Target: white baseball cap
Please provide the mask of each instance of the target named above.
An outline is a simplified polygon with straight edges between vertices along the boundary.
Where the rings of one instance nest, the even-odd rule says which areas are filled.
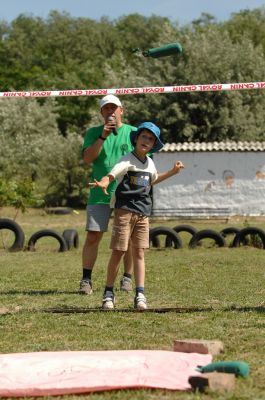
[[[100,108],[101,108],[107,104],[112,103],[110,104],[115,104],[116,106],[121,107],[122,105],[118,97],[115,96],[111,94],[109,95],[107,95],[103,97],[100,101]]]

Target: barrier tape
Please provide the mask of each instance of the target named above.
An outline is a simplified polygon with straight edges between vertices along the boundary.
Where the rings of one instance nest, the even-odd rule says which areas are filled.
[[[108,94],[121,95],[129,95],[153,93],[169,93],[192,92],[228,91],[260,89],[265,89],[265,82],[252,82],[250,83],[237,83],[215,84],[184,85],[180,86],[151,87],[131,88],[122,88],[100,89],[68,90],[44,91],[24,91],[0,92],[0,97],[40,97],[57,97],[80,96],[104,96]]]

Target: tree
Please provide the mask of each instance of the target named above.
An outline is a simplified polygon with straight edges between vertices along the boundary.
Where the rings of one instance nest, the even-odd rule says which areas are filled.
[[[48,99],[41,105],[33,98],[2,98],[0,101],[0,124],[1,128],[0,133],[0,178],[8,180],[16,179],[16,181],[31,180],[35,183],[37,192],[41,193],[45,199],[51,203],[59,200],[54,200],[59,198],[60,202],[66,203],[71,197],[75,196],[79,198],[80,203],[85,200],[84,193],[89,171],[84,169],[80,164],[81,155],[80,150],[82,139],[80,136],[74,133],[69,133],[67,137],[62,137],[59,132],[57,125],[56,101],[53,99]]]
[[[227,32],[218,24],[208,24],[204,26],[198,25],[185,27],[180,31],[172,26],[158,38],[160,43],[179,41],[183,44],[184,51],[181,56],[154,60],[150,59],[138,58],[138,67],[134,64],[125,65],[119,76],[112,71],[112,78],[117,81],[126,80],[129,87],[136,86],[151,86],[184,85],[235,82],[248,82],[260,80],[265,67],[263,53],[261,47],[255,47],[250,39],[245,38],[244,42],[234,43]],[[164,141],[219,141],[228,139],[237,140],[262,140],[264,128],[264,115],[261,111],[265,100],[264,91],[240,92],[175,93],[166,95],[161,94],[134,96],[129,100],[128,116],[130,121],[137,122],[147,119],[152,120],[162,127]],[[110,71],[107,76],[111,76]]]
[[[0,178],[0,209],[3,207],[13,207],[17,210],[21,210],[24,213],[28,207],[34,207],[43,205],[43,200],[38,196],[36,196],[34,183],[29,179],[25,179],[17,181],[15,180],[6,180]]]
[[[259,81],[264,74],[264,8],[251,11],[243,11],[235,15],[227,22],[218,24],[211,15],[204,13],[201,17],[190,24],[182,27],[166,18],[157,16],[145,17],[135,13],[112,21],[103,17],[99,22],[86,18],[72,18],[69,14],[52,11],[46,20],[38,18],[21,15],[9,25],[2,22],[0,26],[0,71],[2,90],[19,90],[68,89],[157,86]],[[152,94],[123,97],[128,122],[136,124],[144,120],[152,120],[162,127],[164,141],[179,141],[224,140],[230,137],[238,141],[241,137],[257,140],[262,138],[264,122],[263,113],[259,111],[264,107],[264,91],[227,93],[223,92],[196,93]],[[97,101],[96,97],[63,97],[56,100],[57,121],[60,133],[67,139],[72,132],[82,135],[89,124],[99,121]],[[132,49],[137,47],[144,50],[177,41],[181,43],[184,50],[182,55],[156,59],[146,58],[139,54],[132,53]]]
[[[226,22],[225,21],[223,26],[226,31],[228,31],[231,38],[234,42],[244,42],[245,38],[249,39],[255,47],[263,46],[263,52],[265,55],[265,6],[262,7],[252,10],[243,10],[238,13],[232,14],[232,18]]]

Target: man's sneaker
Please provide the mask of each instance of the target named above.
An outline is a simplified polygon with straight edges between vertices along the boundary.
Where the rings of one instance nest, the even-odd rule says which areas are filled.
[[[123,277],[120,282],[120,290],[123,291],[129,292],[133,290],[133,286],[132,279],[124,276]]]
[[[84,294],[88,295],[92,293],[92,284],[91,280],[82,279],[80,282],[80,286],[79,291],[80,294]]]
[[[147,303],[146,298],[143,293],[140,292],[135,296],[134,301],[134,308],[138,310],[146,310],[147,308]]]
[[[107,310],[109,310],[114,309],[115,301],[114,293],[111,291],[106,291],[103,296],[102,305],[102,309]]]

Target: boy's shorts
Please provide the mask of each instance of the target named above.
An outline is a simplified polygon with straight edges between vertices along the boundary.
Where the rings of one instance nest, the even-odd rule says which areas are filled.
[[[112,210],[108,204],[94,204],[90,205],[87,205],[87,220],[86,229],[87,231],[91,231],[106,232],[108,229],[108,225],[110,217]]]
[[[131,241],[132,247],[141,248],[149,248],[149,217],[123,209],[114,209],[114,217],[110,247],[111,250],[127,251],[129,241]]]

